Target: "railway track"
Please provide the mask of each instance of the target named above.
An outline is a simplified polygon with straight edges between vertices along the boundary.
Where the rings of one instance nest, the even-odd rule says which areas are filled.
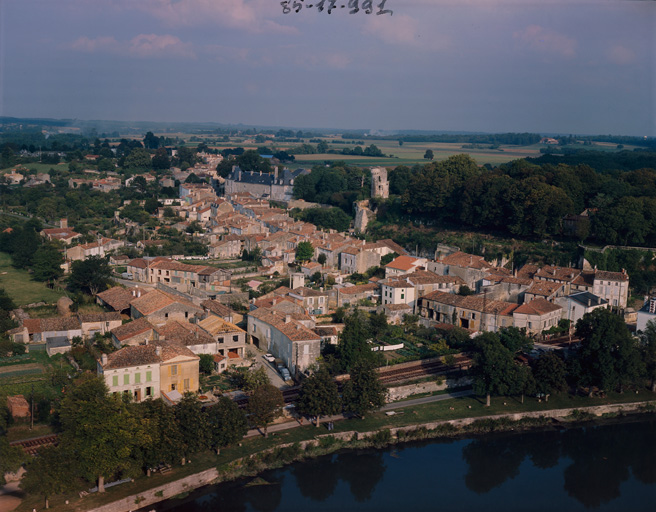
[[[379,370],[380,376],[380,381],[384,384],[390,384],[412,380],[432,375],[445,374],[443,375],[468,369],[471,365],[471,358],[460,354],[453,357],[455,362],[451,365],[447,365],[438,359],[423,361],[419,361],[414,364],[405,366],[402,368],[387,368]]]
[[[50,446],[56,446],[58,443],[59,437],[56,433],[51,435],[43,436],[26,440],[16,441],[10,443],[11,446],[20,446],[26,454],[32,455],[36,455],[40,449]]]

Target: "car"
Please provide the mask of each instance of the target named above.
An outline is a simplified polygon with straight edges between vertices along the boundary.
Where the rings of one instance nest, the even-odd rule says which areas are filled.
[[[271,363],[273,363],[275,362],[275,358],[272,354],[268,353],[263,356],[265,360]]]
[[[291,379],[291,375],[288,369],[287,368],[283,368],[280,373],[284,381],[292,380]]]

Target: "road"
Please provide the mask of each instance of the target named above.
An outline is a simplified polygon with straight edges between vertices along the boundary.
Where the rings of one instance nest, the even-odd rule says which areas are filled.
[[[452,393],[431,396],[391,403],[382,407],[379,411],[387,411],[435,402],[471,395],[473,394],[473,390],[466,390]],[[268,432],[270,434],[298,427],[302,425],[296,420],[292,420],[284,423],[269,425]],[[339,421],[347,418],[342,414],[333,416],[320,418],[322,425],[330,421]],[[263,434],[257,429],[251,429],[245,437],[253,437]],[[306,421],[304,425],[308,424]]]

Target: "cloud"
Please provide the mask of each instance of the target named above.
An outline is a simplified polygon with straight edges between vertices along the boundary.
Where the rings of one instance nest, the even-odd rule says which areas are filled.
[[[635,53],[630,49],[624,46],[620,45],[615,45],[608,49],[607,54],[609,61],[615,64],[620,65],[628,65],[636,62],[637,58]]]
[[[129,7],[139,9],[172,26],[192,26],[213,24],[221,27],[238,28],[257,33],[272,33],[297,34],[298,30],[294,27],[277,23],[271,19],[281,13],[278,1],[252,0],[140,0],[136,2],[128,3]]]
[[[538,51],[551,54],[555,53],[570,58],[575,56],[578,44],[576,40],[557,32],[546,29],[538,25],[531,25],[522,31],[514,32],[513,37],[522,43]]]
[[[433,29],[429,28],[423,30],[418,20],[407,15],[403,14],[399,15],[395,14],[392,16],[383,16],[367,17],[364,27],[364,33],[377,37],[383,41],[390,44],[416,47],[434,51],[444,50],[450,47],[452,41],[448,36],[438,33]]]
[[[163,57],[196,58],[192,44],[181,41],[178,37],[170,35],[140,34],[130,40],[121,42],[112,37],[100,37],[92,39],[87,37],[81,37],[65,46],[70,49],[87,53],[108,53],[140,58]]]

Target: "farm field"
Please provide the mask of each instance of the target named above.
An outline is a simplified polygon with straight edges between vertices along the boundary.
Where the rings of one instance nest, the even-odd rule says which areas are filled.
[[[63,291],[54,290],[46,287],[44,283],[37,282],[32,280],[30,274],[24,270],[15,269],[11,264],[11,257],[6,253],[0,252],[0,288],[4,288],[9,296],[11,297],[17,306],[22,306],[27,304],[39,302],[54,303],[65,294]]]
[[[2,169],[0,169],[0,174],[9,173],[13,169],[17,167],[24,167],[30,170],[34,169],[40,173],[48,173],[51,169],[64,170],[68,169],[68,163],[48,164],[36,162],[35,163],[21,164],[18,166],[14,166]]]

